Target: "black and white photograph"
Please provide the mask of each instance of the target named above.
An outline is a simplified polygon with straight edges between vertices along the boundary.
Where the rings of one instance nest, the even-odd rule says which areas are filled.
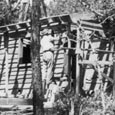
[[[0,0],[0,115],[115,115],[115,39],[115,0]]]

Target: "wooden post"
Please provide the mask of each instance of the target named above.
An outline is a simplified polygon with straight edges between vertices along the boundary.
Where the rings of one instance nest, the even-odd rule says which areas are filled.
[[[32,27],[31,42],[31,54],[32,70],[33,86],[33,114],[36,115],[44,115],[43,101],[43,97],[42,82],[41,70],[40,55],[40,24],[41,10],[40,3],[41,5],[41,0],[33,0],[32,3]]]
[[[66,53],[68,54],[65,54],[69,56],[67,56],[68,60],[67,58],[68,62],[67,61],[68,65],[68,71],[69,83],[69,87],[71,91],[71,58],[70,53],[71,49],[70,51],[71,46],[71,42],[69,37],[68,39],[68,49]]]
[[[113,96],[115,99],[115,52],[113,55]],[[114,52],[115,50],[115,41],[114,43]]]
[[[4,33],[4,41],[5,53],[4,51],[5,55],[5,91],[7,97],[8,95],[8,81],[9,73],[9,69],[8,56],[8,33],[6,33],[8,32]]]
[[[5,50],[5,92],[7,97],[8,95],[8,81],[9,69],[8,56],[8,51],[6,47]]]
[[[80,49],[79,46],[80,46],[79,39],[80,34],[79,29],[77,26],[77,34],[76,41],[77,39],[76,49],[76,53],[75,51],[76,55],[76,96],[79,96],[79,70],[80,72],[79,67],[79,62],[78,64],[79,58]]]

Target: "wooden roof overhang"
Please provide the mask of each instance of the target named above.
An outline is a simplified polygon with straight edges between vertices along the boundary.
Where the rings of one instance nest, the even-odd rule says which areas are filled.
[[[66,14],[64,15],[52,16],[50,17],[40,18],[39,22],[40,24],[41,29],[40,27],[40,29],[41,31],[46,28],[53,28],[55,32],[56,31],[66,31],[66,28],[68,24],[71,28],[72,29],[76,29],[77,26],[78,28],[79,23],[78,25],[78,20],[81,24],[81,27],[84,29],[96,31],[98,31],[102,33],[103,33],[103,29],[102,25],[99,24],[91,20],[84,20],[78,19],[78,15],[74,14],[75,15],[70,15]],[[12,36],[17,37],[15,36],[25,35],[28,30],[31,30],[31,21],[23,21],[25,22],[14,23],[16,24],[11,24],[3,26],[0,26],[0,36],[2,36],[7,33],[8,33],[8,35],[12,37]]]
[[[41,31],[45,28],[54,28],[55,30],[56,31],[57,31],[61,29],[62,31],[65,30],[66,27],[64,26],[73,22],[72,21],[69,15],[64,15],[60,16],[56,16],[44,18],[40,18],[39,24],[40,22]],[[15,37],[15,33],[17,35],[24,34],[29,30],[31,30],[31,21],[23,21],[25,22],[20,22],[15,24],[11,24],[3,26],[0,26],[0,36],[2,36],[7,33],[10,35],[8,36],[12,36],[14,35]]]

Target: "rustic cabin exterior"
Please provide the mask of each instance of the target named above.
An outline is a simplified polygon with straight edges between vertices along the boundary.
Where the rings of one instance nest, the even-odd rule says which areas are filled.
[[[76,32],[74,41],[76,45],[74,47],[68,46],[70,47],[64,47],[69,50],[71,49],[75,51],[74,57],[75,57],[74,65],[72,70],[70,70],[70,78],[72,77],[71,72],[74,68],[74,73],[73,82],[75,82],[75,85],[73,85],[76,91],[76,93],[83,93],[80,91],[84,91],[86,92],[90,90],[95,90],[95,91],[99,89],[103,81],[104,85],[104,90],[107,90],[109,86],[108,85],[109,83],[113,84],[114,79],[113,81],[114,60],[113,56],[114,52],[114,42],[112,39],[106,38],[102,25],[93,20],[86,19],[80,18],[75,18],[74,15],[60,15],[62,16],[57,16],[45,18],[40,19],[41,27],[41,33],[44,28],[51,28],[55,30],[53,31],[67,31],[67,27],[69,28],[69,32],[75,30]],[[16,98],[17,94],[20,93],[22,94],[22,98],[27,99],[32,99],[32,74],[30,54],[30,43],[31,37],[29,33],[31,30],[31,25],[30,21],[25,21],[27,22],[22,22],[15,24],[8,25],[0,27],[0,82],[0,96],[3,97]],[[54,77],[57,81],[58,82],[63,75],[64,53],[64,49],[65,48],[63,48],[55,52]],[[55,43],[56,47],[60,47],[60,43]],[[42,51],[41,53],[41,68],[42,66]]]

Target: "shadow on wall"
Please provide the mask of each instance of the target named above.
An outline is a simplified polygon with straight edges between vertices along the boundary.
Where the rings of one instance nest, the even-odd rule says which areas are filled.
[[[90,83],[90,86],[88,90],[95,90],[97,86],[98,87],[99,87],[101,82],[99,79],[98,73],[99,72],[95,71],[94,66],[83,65],[83,69],[81,79],[82,77],[82,81],[83,80],[86,73],[87,70],[88,72],[88,68],[90,68],[89,70],[91,73],[90,69],[94,70],[93,73],[92,77],[90,78],[86,78],[90,81],[86,81],[88,80],[85,81]],[[112,55],[113,54],[109,53],[98,52],[97,55],[97,59],[95,60],[102,61],[107,61],[112,60],[111,57],[112,59]],[[98,49],[102,50],[111,51],[112,46],[111,45],[107,40],[100,40],[100,44],[98,48]],[[110,77],[112,77],[113,72],[111,67],[109,66],[102,66],[101,69],[102,72],[106,74]],[[106,91],[110,91],[110,90],[112,86],[110,82],[109,81],[107,86],[105,86],[105,85],[107,82],[107,81],[103,76],[102,81],[103,81]],[[91,61],[93,60],[90,60],[89,56],[90,52],[87,52],[86,57],[87,60]],[[87,83],[84,84],[87,85]]]
[[[16,93],[17,95],[18,91],[20,91],[24,93],[26,92],[28,96],[28,93],[29,95],[31,89],[30,88],[32,80],[32,75],[30,59],[30,47],[29,45],[25,45],[23,49],[23,59],[22,63],[18,63],[18,56],[19,50],[18,50],[19,48],[18,39],[13,38],[9,38],[4,40],[4,37],[1,37],[0,42],[0,90],[4,92],[5,86],[5,59],[6,61],[4,50],[5,52],[4,48],[8,48],[8,63],[9,69],[8,74],[9,82],[8,86],[9,92],[10,92],[16,96]]]

